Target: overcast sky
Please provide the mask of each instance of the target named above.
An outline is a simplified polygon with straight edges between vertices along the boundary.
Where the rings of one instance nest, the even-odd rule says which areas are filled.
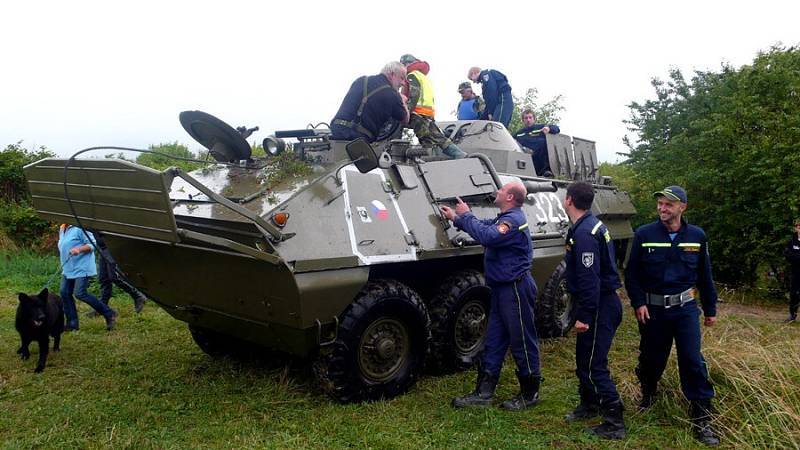
[[[800,43],[800,1],[737,1],[511,2],[493,1],[423,2],[283,1],[277,2],[215,1],[23,1],[0,2],[0,147],[22,140],[26,148],[43,145],[63,156],[95,144],[145,148],[152,143],[179,141],[196,151],[200,147],[184,132],[177,119],[179,111],[199,108],[233,125],[259,126],[258,141],[275,130],[303,128],[308,124],[331,120],[351,82],[360,75],[377,73],[385,63],[409,52],[430,63],[438,120],[450,120],[459,98],[457,87],[472,64],[505,72],[517,96],[535,86],[543,102],[561,93],[566,109],[559,124],[563,133],[596,141],[601,161],[619,161],[629,103],[653,97],[651,77],[665,78],[671,66],[680,68],[688,78],[693,70],[718,70],[724,61],[738,67],[751,62],[758,51],[780,42],[790,46]]]

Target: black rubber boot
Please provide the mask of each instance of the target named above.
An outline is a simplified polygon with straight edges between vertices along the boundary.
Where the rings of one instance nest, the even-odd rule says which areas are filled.
[[[571,412],[564,417],[567,422],[571,422],[595,418],[599,413],[598,403],[594,394],[589,390],[582,388],[579,389],[580,400],[580,404]]]
[[[461,397],[457,397],[452,400],[452,406],[455,408],[462,408],[472,406],[487,406],[491,405],[495,389],[499,378],[479,369],[476,384],[476,389],[471,393]]]
[[[501,408],[513,411],[520,411],[536,405],[539,401],[539,389],[542,378],[536,375],[521,376],[517,371],[517,376],[520,386],[520,392],[513,398],[504,402],[500,406]]]
[[[623,405],[620,400],[614,403],[606,405],[601,405],[600,409],[603,419],[602,423],[594,427],[589,428],[586,431],[605,439],[609,439],[620,440],[626,438],[626,432],[623,415]]]
[[[691,402],[691,418],[692,426],[695,438],[700,442],[708,446],[714,446],[719,445],[720,441],[712,427],[710,414],[713,412],[709,398],[705,400],[695,401]]]

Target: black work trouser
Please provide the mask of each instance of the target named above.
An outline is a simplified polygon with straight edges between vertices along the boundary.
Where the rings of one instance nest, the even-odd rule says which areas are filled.
[[[714,389],[709,379],[706,363],[701,352],[701,333],[699,320],[700,310],[694,300],[684,305],[667,308],[661,306],[647,305],[650,317],[644,325],[639,322],[640,340],[640,352],[637,373],[644,388],[653,391],[660,379],[666,366],[674,340],[677,351],[680,381],[683,393],[690,402],[714,398]]]
[[[608,405],[618,402],[620,397],[611,376],[608,366],[608,355],[615,333],[621,322],[622,316],[622,306],[618,296],[615,292],[601,294],[600,300],[595,318],[588,331],[582,333],[578,333],[576,341],[576,374],[579,380],[579,391],[588,395],[593,403]]]
[[[790,286],[790,298],[789,311],[791,316],[795,317],[798,312],[798,307],[800,307],[800,274],[792,274]]]
[[[140,297],[144,297],[144,294],[142,293],[132,285],[120,274],[117,271],[115,262],[102,259],[99,261],[98,274],[98,279],[101,293],[100,300],[107,305],[112,295],[113,285],[116,285],[129,295],[135,300]]]

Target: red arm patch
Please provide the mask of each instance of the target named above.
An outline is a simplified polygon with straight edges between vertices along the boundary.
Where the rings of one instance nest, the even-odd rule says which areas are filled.
[[[504,235],[508,233],[510,231],[511,227],[510,223],[505,222],[501,222],[497,225],[497,229],[499,233]]]

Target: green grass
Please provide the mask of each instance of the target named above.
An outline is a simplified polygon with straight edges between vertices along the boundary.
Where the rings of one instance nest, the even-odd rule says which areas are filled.
[[[584,434],[584,424],[566,424],[561,417],[577,402],[573,338],[542,342],[543,387],[541,404],[532,410],[513,414],[495,408],[461,411],[450,408],[450,398],[473,389],[473,372],[424,377],[407,395],[388,401],[356,405],[336,405],[317,389],[308,365],[297,361],[284,364],[252,363],[211,359],[195,346],[186,327],[149,302],[141,315],[133,314],[132,301],[123,294],[112,298],[112,305],[121,312],[117,330],[105,332],[102,319],[86,319],[87,306],[81,304],[81,331],[64,335],[62,352],[51,354],[44,374],[33,375],[37,346],[32,344],[33,359],[21,362],[15,353],[19,339],[13,325],[17,291],[37,292],[57,268],[57,260],[23,253],[0,257],[0,448],[253,448],[369,448],[380,449],[475,448],[607,448],[656,449],[697,448],[687,422],[687,404],[680,393],[674,355],[660,387],[662,393],[655,407],[645,414],[634,411],[639,392],[633,372],[636,362],[638,337],[633,317],[628,308],[610,357],[613,372],[627,407],[628,438],[621,442],[604,442]],[[800,436],[800,325],[780,325],[785,307],[722,305],[718,326],[704,331],[704,350],[718,394],[716,425],[725,432],[723,448],[798,448]],[[507,360],[497,397],[506,399],[516,392],[512,361]],[[57,277],[50,286],[57,290]]]

